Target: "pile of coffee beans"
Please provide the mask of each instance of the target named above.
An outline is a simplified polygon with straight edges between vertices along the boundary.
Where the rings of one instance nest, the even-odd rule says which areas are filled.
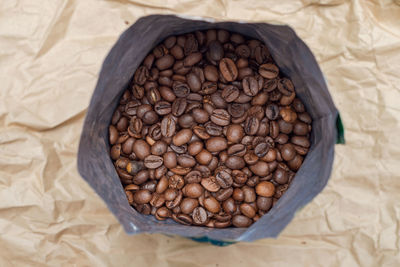
[[[257,40],[223,30],[206,30],[166,38],[149,53],[133,75],[132,83],[122,96],[109,126],[110,154],[125,190],[128,201],[139,213],[154,215],[159,221],[171,218],[180,224],[223,228],[231,226],[247,227],[267,213],[288,188],[310,147],[311,118],[300,100],[296,96],[293,83],[281,74],[264,44]]]

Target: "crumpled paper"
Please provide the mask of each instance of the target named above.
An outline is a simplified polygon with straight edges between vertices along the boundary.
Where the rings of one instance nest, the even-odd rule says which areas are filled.
[[[346,0],[261,1],[253,0],[226,1],[179,1],[143,0],[77,1],[47,0],[38,2],[5,0],[0,3],[0,246],[0,266],[119,266],[123,265],[154,266],[229,266],[241,265],[262,266],[400,266],[399,222],[400,218],[400,171],[398,163],[400,156],[400,111],[398,103],[400,96],[400,1]],[[332,96],[341,114],[345,127],[346,146],[337,145],[332,176],[325,190],[297,214],[278,239],[267,239],[249,243],[239,243],[223,248],[159,234],[128,236],[100,199],[77,173],[76,155],[85,113],[96,82],[101,63],[120,33],[142,16],[161,13],[208,17],[218,20],[257,21],[290,25],[313,52],[325,76]]]

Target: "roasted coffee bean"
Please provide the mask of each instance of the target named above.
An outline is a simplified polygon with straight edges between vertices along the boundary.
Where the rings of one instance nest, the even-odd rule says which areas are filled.
[[[231,187],[223,189],[222,189],[217,192],[215,198],[219,201],[221,202],[224,201],[232,196],[233,192],[233,188]]]
[[[247,150],[246,146],[242,144],[235,144],[231,146],[227,149],[227,154],[230,156],[235,156],[242,157],[246,154]]]
[[[221,137],[212,137],[206,140],[206,147],[209,152],[219,152],[226,149],[227,147],[227,140]]]
[[[229,85],[225,87],[221,94],[222,98],[227,102],[232,102],[236,100],[239,96],[240,92],[238,88],[237,87],[232,85]]]
[[[275,187],[271,182],[265,181],[261,181],[256,187],[256,191],[257,195],[264,197],[271,197],[274,195],[275,191]]]
[[[217,125],[212,122],[209,122],[205,124],[205,129],[208,134],[212,136],[218,136],[222,135],[223,131],[223,128],[221,126]]]
[[[287,171],[286,171],[281,168],[277,168],[277,169],[274,173],[273,177],[275,181],[279,184],[286,184],[288,181],[288,175]]]
[[[257,132],[260,125],[260,122],[258,118],[254,116],[251,116],[246,119],[244,127],[245,133],[249,135],[255,135]]]
[[[210,176],[212,177],[204,178],[201,181],[201,185],[207,190],[211,192],[216,192],[220,189],[220,185],[217,182],[215,177],[214,176]]]
[[[269,168],[267,163],[262,161],[258,161],[258,162],[253,165],[252,165],[249,167],[252,172],[256,175],[261,176],[265,176],[269,174]]]
[[[133,201],[136,203],[140,204],[144,204],[149,203],[152,197],[152,195],[149,190],[143,189],[136,191],[133,196]]]
[[[296,155],[296,151],[293,145],[289,143],[285,144],[284,144],[280,150],[280,153],[282,157],[285,161],[289,161],[293,159]]]
[[[135,73],[134,78],[135,83],[139,85],[143,85],[146,81],[149,75],[149,70],[144,66],[142,66],[138,68]]]
[[[299,122],[299,121],[295,123],[293,129],[293,133],[297,135],[307,135],[309,131],[310,128],[308,124],[301,122]]]
[[[288,96],[292,94],[294,91],[294,86],[292,82],[287,78],[283,78],[279,80],[277,87],[280,92],[284,95]]]
[[[205,128],[201,126],[194,126],[193,129],[193,133],[195,134],[201,139],[205,140],[210,138],[210,136],[207,132]]]
[[[219,67],[220,71],[222,75],[226,81],[230,82],[234,81],[237,77],[238,75],[238,71],[236,66],[233,60],[229,58],[223,58],[220,60]]]
[[[184,188],[183,186],[182,191],[184,195],[185,196],[191,198],[197,198],[201,196],[204,192],[204,190],[202,186],[200,184],[196,183],[189,183],[191,184],[187,184]]]
[[[163,116],[169,114],[171,111],[171,104],[169,102],[165,101],[160,101],[156,103],[155,104],[154,109],[157,114]]]
[[[231,174],[225,169],[223,169],[218,172],[215,177],[216,181],[220,186],[222,188],[227,188],[231,186],[233,182],[233,180]]]
[[[272,121],[270,122],[270,126],[269,133],[270,131],[270,136],[275,139],[279,134],[279,125],[277,121]]]
[[[143,160],[148,156],[150,155],[150,147],[145,141],[141,140],[136,140],[134,144],[133,145],[133,151],[138,158],[142,160]]]
[[[173,144],[176,146],[180,146],[189,142],[191,138],[193,133],[192,130],[188,129],[184,129],[180,131],[176,133],[176,134],[173,138]]]
[[[281,116],[283,120],[289,123],[294,123],[296,121],[297,117],[297,113],[295,113],[290,107],[286,107],[282,109],[281,109],[279,113]]]
[[[159,156],[153,155],[148,155],[144,160],[144,166],[149,169],[155,169],[159,167],[163,164],[163,158]]]
[[[244,157],[235,156],[231,156],[226,160],[225,165],[226,166],[231,169],[234,170],[241,169],[245,167],[245,162],[243,158]]]
[[[172,214],[172,218],[175,222],[185,225],[191,225],[193,221],[192,220],[191,216],[184,214]]]
[[[257,208],[263,211],[268,211],[272,206],[273,199],[269,197],[265,197],[259,196],[258,195],[256,205],[257,203]]]
[[[230,124],[230,116],[228,112],[226,110],[222,109],[214,109],[210,117],[211,121],[220,126],[226,126]]]
[[[182,154],[177,157],[177,161],[179,165],[180,166],[185,168],[192,167],[196,164],[195,158],[191,156],[186,154]]]
[[[256,78],[252,76],[248,76],[244,78],[243,77],[242,84],[244,93],[249,96],[256,96],[259,91],[259,84]]]
[[[197,199],[189,198],[184,198],[180,204],[181,212],[185,214],[191,214],[193,211],[199,204]]]
[[[275,65],[273,64],[269,64],[269,63],[267,64],[263,64],[260,66],[258,71],[261,76],[267,79],[273,79],[277,77],[279,72],[279,68]]]
[[[196,207],[193,211],[192,215],[193,221],[194,224],[199,225],[203,225],[207,222],[208,218],[206,210],[202,207]]]
[[[293,136],[291,139],[291,144],[292,142],[295,146],[296,145],[307,148],[310,147],[310,143],[309,139],[305,138],[307,137],[301,136]]]
[[[232,224],[237,227],[247,227],[251,225],[252,221],[251,219],[245,216],[241,215],[235,215],[232,219]]]

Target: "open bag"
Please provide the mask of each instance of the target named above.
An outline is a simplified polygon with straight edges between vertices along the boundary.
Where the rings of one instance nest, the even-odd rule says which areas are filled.
[[[292,219],[298,209],[310,202],[325,186],[330,176],[334,157],[334,148],[337,137],[337,128],[338,112],[332,100],[320,69],[312,53],[291,28],[263,23],[210,22],[180,18],[169,15],[153,15],[140,19],[123,33],[104,61],[94,93],[92,97],[83,128],[78,155],[78,168],[81,175],[105,202],[110,210],[117,218],[128,234],[149,233],[160,233],[190,237],[203,241],[208,241],[218,244],[237,241],[251,241],[268,237],[276,237]],[[312,118],[311,148],[302,165],[286,193],[282,196],[272,209],[249,228],[235,228],[215,229],[203,227],[181,225],[171,220],[159,221],[152,216],[140,214],[130,206],[109,155],[108,128],[112,116],[121,96],[129,84],[136,69],[148,53],[161,41],[171,35],[181,34],[198,30],[215,29],[237,32],[261,41],[265,43],[281,72],[292,80],[297,96],[301,99]]]

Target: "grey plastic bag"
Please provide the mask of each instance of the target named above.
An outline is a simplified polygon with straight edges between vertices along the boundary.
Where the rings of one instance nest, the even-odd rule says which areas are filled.
[[[104,61],[95,91],[92,97],[83,128],[78,155],[78,168],[81,175],[105,202],[111,211],[129,234],[148,233],[161,233],[191,237],[202,237],[201,240],[248,241],[269,237],[276,237],[292,219],[297,210],[312,200],[325,186],[330,176],[334,155],[334,147],[336,139],[336,121],[338,112],[332,100],[317,62],[308,48],[299,38],[292,29],[286,26],[279,26],[262,23],[245,23],[225,22],[215,23],[185,19],[174,16],[153,15],[140,19],[123,33]],[[249,228],[210,229],[205,227],[185,226],[178,224],[171,220],[157,221],[152,215],[143,215],[135,211],[129,204],[120,181],[109,156],[108,129],[112,116],[122,94],[129,84],[136,69],[151,49],[169,35],[186,33],[211,28],[224,29],[243,34],[262,41],[266,44],[282,73],[293,81],[297,95],[302,100],[313,119],[310,150],[289,188],[269,212]]]

